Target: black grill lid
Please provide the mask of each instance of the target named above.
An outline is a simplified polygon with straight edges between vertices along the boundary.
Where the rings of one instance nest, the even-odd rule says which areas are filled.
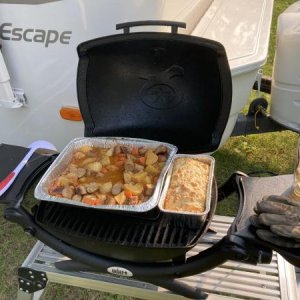
[[[231,75],[225,50],[220,43],[202,38],[174,33],[148,32],[139,32],[108,36],[85,42],[78,46],[79,61],[77,79],[78,99],[85,126],[85,136],[122,136],[143,138],[168,142],[176,145],[180,152],[209,152],[217,149],[228,120],[231,104],[232,89],[231,82]]]

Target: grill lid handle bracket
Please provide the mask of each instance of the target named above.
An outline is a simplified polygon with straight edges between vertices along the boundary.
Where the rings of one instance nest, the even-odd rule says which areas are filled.
[[[173,21],[159,20],[147,20],[143,21],[140,21],[128,22],[117,24],[116,25],[116,30],[124,29],[124,34],[129,34],[130,32],[130,27],[143,26],[171,26],[171,33],[176,34],[178,33],[178,28],[186,28],[186,23],[182,22]]]

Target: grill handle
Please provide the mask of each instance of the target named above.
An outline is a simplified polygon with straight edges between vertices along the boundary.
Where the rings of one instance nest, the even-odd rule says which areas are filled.
[[[140,21],[128,22],[117,24],[116,25],[116,30],[124,29],[124,34],[128,34],[130,33],[130,29],[131,27],[144,26],[171,26],[171,33],[175,34],[178,33],[178,28],[186,28],[186,23],[182,22],[173,21],[155,20],[147,20],[143,21]]]

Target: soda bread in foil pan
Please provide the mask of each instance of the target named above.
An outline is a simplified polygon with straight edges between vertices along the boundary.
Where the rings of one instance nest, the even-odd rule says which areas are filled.
[[[214,160],[211,156],[205,155],[176,155],[172,167],[169,172],[164,187],[160,204],[160,208],[163,210],[178,213],[204,215],[210,210],[211,192],[214,168]]]

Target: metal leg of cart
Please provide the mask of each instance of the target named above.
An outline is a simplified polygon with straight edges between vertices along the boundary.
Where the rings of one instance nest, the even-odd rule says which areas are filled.
[[[43,290],[39,291],[29,294],[24,291],[22,291],[18,290],[18,292],[17,299],[20,300],[39,300],[43,292]]]
[[[299,295],[300,293],[300,268],[296,268],[296,276],[298,288]]]
[[[263,299],[280,299],[299,300],[297,286],[295,268],[287,262],[278,254],[274,252],[271,264],[267,265],[251,265],[238,262],[229,261],[218,267],[204,273],[181,279],[184,283],[200,288],[209,294],[208,299],[229,299],[240,298]],[[173,294],[159,287],[143,282],[121,278],[117,278],[109,275],[81,272],[65,272],[55,268],[54,263],[66,259],[63,255],[51,249],[39,241],[36,244],[22,266],[23,269],[38,272],[34,275],[45,274],[48,282],[63,284],[96,290],[116,294],[120,294],[145,299],[183,299],[183,297],[178,295]],[[191,251],[190,256],[208,247],[217,241],[226,234],[229,227],[234,218],[219,216],[215,216],[210,228],[217,232],[215,233],[207,233],[199,244]],[[23,291],[19,291],[18,300],[38,300],[42,293],[42,290],[29,294]]]

